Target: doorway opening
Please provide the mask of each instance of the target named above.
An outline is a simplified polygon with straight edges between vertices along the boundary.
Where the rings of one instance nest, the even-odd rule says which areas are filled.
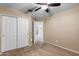
[[[44,36],[43,32],[44,22],[42,21],[34,21],[34,44],[39,44],[44,42]]]

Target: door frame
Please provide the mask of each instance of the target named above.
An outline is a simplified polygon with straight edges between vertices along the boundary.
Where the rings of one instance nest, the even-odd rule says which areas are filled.
[[[43,22],[43,42],[44,40],[44,21],[36,21],[35,19],[33,26],[34,24],[34,29],[33,27],[34,31],[34,34],[33,32],[34,38],[33,44],[34,43],[35,45],[35,34],[36,36],[35,32],[36,32],[35,28],[36,22]]]

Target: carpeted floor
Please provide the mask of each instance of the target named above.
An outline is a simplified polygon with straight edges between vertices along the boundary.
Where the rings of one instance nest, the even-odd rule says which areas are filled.
[[[44,45],[39,45],[41,46],[37,45],[30,47],[25,48],[27,47],[23,48],[14,50],[5,52],[1,55],[4,56],[79,56],[79,55],[65,50],[51,45],[49,44],[42,44]]]

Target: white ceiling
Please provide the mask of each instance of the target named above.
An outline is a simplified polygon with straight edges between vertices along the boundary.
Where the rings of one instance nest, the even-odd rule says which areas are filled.
[[[3,7],[14,8],[22,11],[25,12],[29,9],[36,7],[37,7],[37,5],[32,3],[0,3],[0,7]]]
[[[62,3],[61,6],[57,7],[49,7],[50,12],[48,13],[45,12],[45,10],[41,9],[35,12],[32,12],[32,16],[35,18],[41,20],[39,19],[44,19],[49,16],[56,13],[67,9],[72,8],[76,6],[79,6],[79,3]],[[13,8],[17,9],[23,12],[27,12],[27,10],[35,7],[38,7],[39,5],[32,3],[0,3],[0,7],[4,7]]]
[[[33,18],[34,16],[35,18],[40,20],[40,18],[43,19],[45,19],[50,16],[54,14],[68,9],[73,8],[77,6],[79,6],[79,3],[61,3],[61,6],[57,7],[49,7],[50,12],[48,13],[47,13],[43,10],[40,9],[39,11],[31,13],[33,14]]]

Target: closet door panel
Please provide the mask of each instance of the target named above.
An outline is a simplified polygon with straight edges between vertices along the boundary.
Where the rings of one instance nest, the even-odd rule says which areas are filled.
[[[16,18],[7,16],[2,16],[2,33],[1,46],[1,51],[3,52],[17,48],[16,47]]]
[[[20,48],[25,47],[29,45],[29,23],[27,19],[25,18],[19,18],[18,21],[18,48]]]

